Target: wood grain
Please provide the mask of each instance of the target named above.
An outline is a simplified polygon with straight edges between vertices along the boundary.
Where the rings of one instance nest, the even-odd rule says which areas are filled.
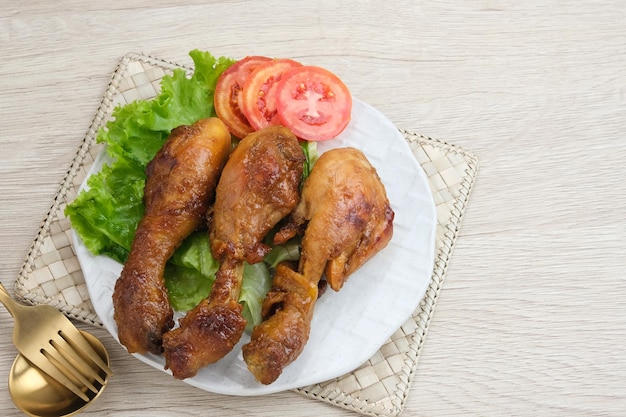
[[[403,416],[513,415],[622,416],[626,407],[626,279],[626,221],[625,143],[626,115],[626,7],[622,1],[529,1],[485,0],[472,2],[356,1],[186,1],[91,2],[75,0],[60,2],[36,1],[0,2],[0,253],[0,279],[10,288],[93,115],[117,62],[126,52],[142,52],[189,65],[188,51],[196,47],[236,58],[251,54],[286,56],[329,68],[341,76],[356,97],[377,107],[401,128],[465,146],[479,156],[481,167]],[[104,331],[90,328],[109,348],[115,374],[103,396],[89,410],[89,415],[172,416],[184,411],[188,416],[348,416],[354,413],[288,392],[262,397],[234,398],[207,393],[168,378],[128,356]],[[0,381],[6,381],[16,351],[11,343],[12,319],[6,311],[0,311]],[[19,416],[6,389],[1,389],[0,408],[5,416]]]

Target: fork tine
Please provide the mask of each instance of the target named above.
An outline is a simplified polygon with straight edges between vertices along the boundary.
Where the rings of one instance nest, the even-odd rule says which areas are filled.
[[[104,380],[94,368],[82,358],[80,354],[73,349],[61,336],[50,340],[50,344],[54,348],[45,352],[53,357],[61,367],[62,365],[66,371],[74,376],[78,379],[92,391],[97,393],[97,389],[92,382],[94,380],[103,385],[105,383]]]
[[[37,367],[46,374],[61,384],[66,388],[71,391],[85,402],[89,401],[89,398],[85,392],[84,392],[73,382],[60,370],[49,359],[42,351],[42,359],[40,360],[30,361]]]
[[[95,393],[97,389],[92,382],[88,380],[82,375],[78,369],[71,365],[53,345],[50,346],[53,348],[46,349],[42,349],[42,354],[63,374],[69,379],[80,384],[89,390]]]
[[[76,351],[82,353],[81,357],[86,356],[102,370],[108,375],[111,376],[113,372],[111,370],[100,356],[80,332],[79,330],[73,326],[63,328],[59,333],[62,338]]]

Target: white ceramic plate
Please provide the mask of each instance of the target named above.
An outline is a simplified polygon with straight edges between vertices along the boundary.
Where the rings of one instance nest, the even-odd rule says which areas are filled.
[[[335,378],[353,370],[369,359],[410,316],[415,311],[427,288],[433,270],[435,233],[437,221],[435,207],[425,174],[416,161],[405,139],[389,120],[374,108],[354,99],[351,123],[337,139],[317,144],[320,154],[332,148],[352,146],[362,150],[376,169],[387,191],[391,205],[395,212],[393,237],[388,246],[352,275],[339,293],[328,289],[316,304],[309,342],[298,359],[286,368],[281,376],[271,386],[257,383],[243,361],[240,347],[250,339],[246,333],[232,352],[220,361],[203,369],[193,378],[185,380],[189,384],[211,392],[234,395],[259,395],[306,386]],[[114,284],[122,269],[122,265],[106,257],[92,255],[74,235],[76,249],[94,308],[107,330],[117,339],[117,328],[113,316],[112,296]],[[162,357],[148,355],[134,355],[143,362],[163,370],[164,362]],[[99,169],[101,162],[94,164],[93,171]]]

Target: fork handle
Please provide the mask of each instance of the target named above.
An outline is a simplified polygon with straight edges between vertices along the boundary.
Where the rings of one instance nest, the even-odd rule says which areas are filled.
[[[7,290],[1,282],[0,284],[0,302],[2,302],[13,318],[14,317],[21,305],[16,302],[10,295]]]

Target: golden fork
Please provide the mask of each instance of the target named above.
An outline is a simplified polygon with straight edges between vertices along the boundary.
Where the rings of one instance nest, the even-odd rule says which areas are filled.
[[[98,393],[98,389],[94,384],[93,380],[104,386],[105,382],[102,373],[112,375],[111,370],[71,321],[63,314],[52,306],[46,305],[28,306],[20,304],[11,298],[5,287],[0,282],[0,300],[5,306],[15,321],[13,341],[18,351],[35,366],[56,380],[83,400],[88,402],[87,390]]]

